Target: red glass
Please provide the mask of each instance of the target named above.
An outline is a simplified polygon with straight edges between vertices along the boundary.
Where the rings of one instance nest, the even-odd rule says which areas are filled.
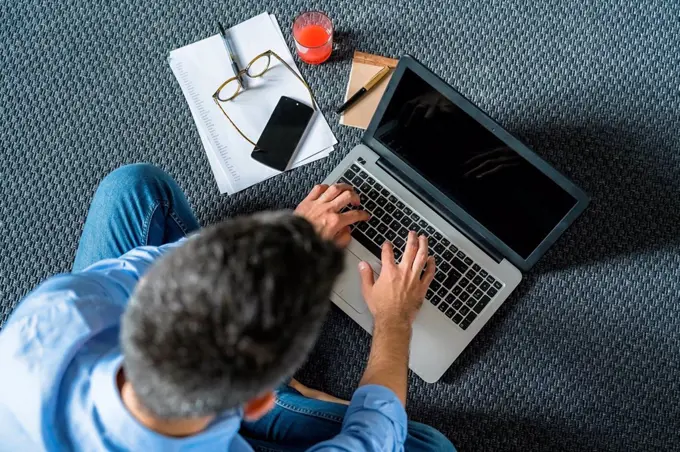
[[[333,27],[331,19],[326,14],[319,12],[313,11],[300,14],[295,20],[293,24],[293,34],[298,55],[303,62],[310,64],[320,64],[326,61],[330,56],[332,52],[333,36]]]

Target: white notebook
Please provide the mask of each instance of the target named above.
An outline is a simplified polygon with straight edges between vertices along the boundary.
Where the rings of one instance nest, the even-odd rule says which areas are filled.
[[[170,52],[168,59],[171,68],[178,81],[190,109],[218,186],[220,193],[232,194],[281,173],[250,158],[253,146],[245,140],[228,121],[213,100],[212,95],[220,84],[234,75],[222,37],[218,34]],[[301,82],[273,57],[270,69],[262,78],[246,80],[247,91],[223,106],[233,120],[250,139],[256,142],[281,96],[285,95],[309,105],[311,101],[307,90]],[[263,13],[231,28],[228,32],[240,67],[244,67],[254,57],[267,50],[273,50],[299,73],[275,17],[267,13]],[[329,155],[337,142],[326,120],[317,106],[315,113],[293,159],[292,168],[298,167]]]

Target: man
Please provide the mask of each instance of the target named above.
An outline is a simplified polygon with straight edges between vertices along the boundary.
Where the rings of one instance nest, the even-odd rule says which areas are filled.
[[[164,451],[331,450],[453,450],[451,443],[434,429],[405,419],[408,351],[412,323],[434,273],[434,262],[427,252],[427,239],[411,236],[401,263],[395,264],[390,244],[383,246],[383,270],[378,280],[365,262],[360,267],[365,298],[375,318],[373,344],[364,376],[349,405],[293,382],[285,384],[309,353],[328,310],[330,291],[343,266],[341,248],[350,242],[349,225],[369,218],[361,209],[338,214],[346,204],[359,205],[359,198],[348,186],[316,186],[294,213],[268,213],[226,221],[184,238],[200,228],[182,192],[170,177],[151,165],[133,165],[118,169],[102,181],[90,208],[71,273],[46,280],[20,303],[0,333],[0,449],[9,451],[120,450]]]

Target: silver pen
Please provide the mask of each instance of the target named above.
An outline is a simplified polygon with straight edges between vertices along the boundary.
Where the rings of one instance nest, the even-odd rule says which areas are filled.
[[[221,23],[218,22],[220,33],[224,44],[230,59],[231,64],[234,71],[242,88],[245,88],[244,79],[241,75],[239,75],[240,70],[236,61],[235,53],[231,44],[228,38],[225,30]]]

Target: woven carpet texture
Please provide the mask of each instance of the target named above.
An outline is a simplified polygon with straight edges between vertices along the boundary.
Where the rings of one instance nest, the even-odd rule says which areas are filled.
[[[361,131],[340,126],[332,109],[343,99],[353,49],[397,57],[405,53],[415,56],[576,182],[594,198],[590,208],[533,270],[438,384],[427,385],[412,374],[407,408],[410,418],[436,426],[462,451],[531,450],[680,450],[680,351],[680,3],[674,0],[609,1],[429,0],[283,0],[279,1],[153,0],[12,0],[0,5],[0,143],[3,159],[0,169],[0,322],[5,320],[21,297],[50,275],[70,270],[90,200],[99,181],[110,171],[129,162],[152,162],[172,174],[183,188],[203,225],[261,209],[291,208],[360,140]],[[166,62],[168,51],[216,33],[216,20],[233,24],[267,10],[277,16],[292,50],[291,23],[297,13],[311,9],[325,10],[334,20],[337,46],[330,62],[317,67],[299,65],[339,141],[338,151],[329,158],[274,178],[232,197],[220,196],[184,98]],[[344,398],[350,397],[360,378],[369,348],[369,336],[334,308],[316,348],[299,374],[301,381]]]

